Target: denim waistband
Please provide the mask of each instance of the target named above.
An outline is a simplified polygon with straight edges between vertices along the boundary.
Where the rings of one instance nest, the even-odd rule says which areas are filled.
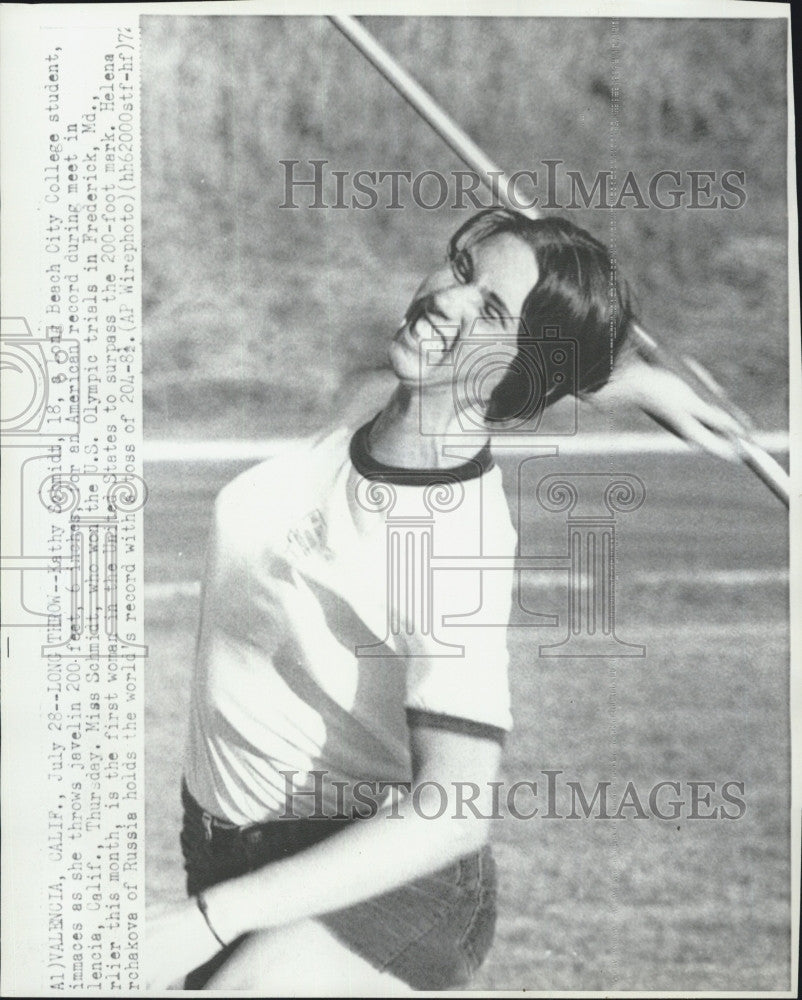
[[[240,825],[222,819],[204,809],[193,797],[184,781],[182,781],[181,795],[185,816],[185,825],[191,825],[203,829],[203,838],[213,846],[222,848],[238,843],[254,846],[261,844],[272,846],[282,852],[289,851],[293,853],[330,836],[356,820],[347,818],[335,819],[278,818],[264,822]]]

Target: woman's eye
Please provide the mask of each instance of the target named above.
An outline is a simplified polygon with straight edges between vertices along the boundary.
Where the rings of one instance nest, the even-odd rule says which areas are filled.
[[[465,283],[471,281],[472,269],[470,257],[466,251],[459,251],[452,259],[451,264],[455,275],[461,282]]]

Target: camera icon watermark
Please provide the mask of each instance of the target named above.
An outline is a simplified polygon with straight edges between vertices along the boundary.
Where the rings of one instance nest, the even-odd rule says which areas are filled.
[[[520,328],[516,334],[501,334],[491,331],[487,321],[478,319],[467,336],[456,336],[447,351],[441,338],[424,339],[420,345],[420,378],[423,385],[436,368],[440,376],[450,374],[457,431],[445,436],[459,439],[485,435],[490,428],[494,437],[542,435],[571,436],[578,432],[578,417],[579,345],[573,338],[562,336],[560,326],[544,326],[538,336],[530,335],[521,319],[514,319]],[[443,437],[442,409],[430,405],[432,397],[424,392],[419,394],[419,427],[422,435]],[[550,405],[555,398],[560,400],[560,406]]]
[[[60,326],[46,327],[46,336],[34,336],[25,317],[1,317],[0,322],[0,367],[3,379],[2,405],[0,409],[0,433],[5,438],[15,436],[21,439],[59,438],[77,432],[79,406],[79,346],[77,341],[62,339]]]

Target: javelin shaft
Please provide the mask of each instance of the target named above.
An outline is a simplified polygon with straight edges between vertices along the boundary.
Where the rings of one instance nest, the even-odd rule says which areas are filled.
[[[508,208],[533,219],[542,218],[542,214],[533,208],[523,209],[512,203],[509,197],[509,180],[506,175],[440,107],[422,87],[413,79],[355,18],[349,15],[329,15],[329,19],[370,62],[378,71],[466,164],[476,172],[495,197]]]
[[[354,17],[347,15],[329,15],[329,20],[346,37],[463,161],[474,171],[496,199],[508,208],[532,219],[542,218],[542,213],[532,207],[523,208],[513,203],[510,196],[511,186],[507,176],[439,106],[432,98],[397,62]],[[732,436],[732,440],[743,463],[768,486],[771,491],[788,505],[790,489],[788,475],[782,467],[750,437],[747,427],[743,427],[740,434]],[[683,358],[672,355],[638,324],[632,323],[631,334],[639,353],[645,360],[679,368],[686,380],[697,385],[707,386],[692,366]],[[735,415],[727,400],[723,398],[724,409]]]
[[[788,506],[790,502],[789,498],[790,490],[788,474],[778,462],[749,436],[739,436],[732,440],[743,463],[768,486],[775,495]]]

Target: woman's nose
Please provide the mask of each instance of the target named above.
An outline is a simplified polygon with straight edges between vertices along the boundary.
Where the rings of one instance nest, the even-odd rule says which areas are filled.
[[[430,299],[432,312],[446,322],[458,323],[474,312],[477,294],[476,290],[464,284],[455,283],[432,292]]]

